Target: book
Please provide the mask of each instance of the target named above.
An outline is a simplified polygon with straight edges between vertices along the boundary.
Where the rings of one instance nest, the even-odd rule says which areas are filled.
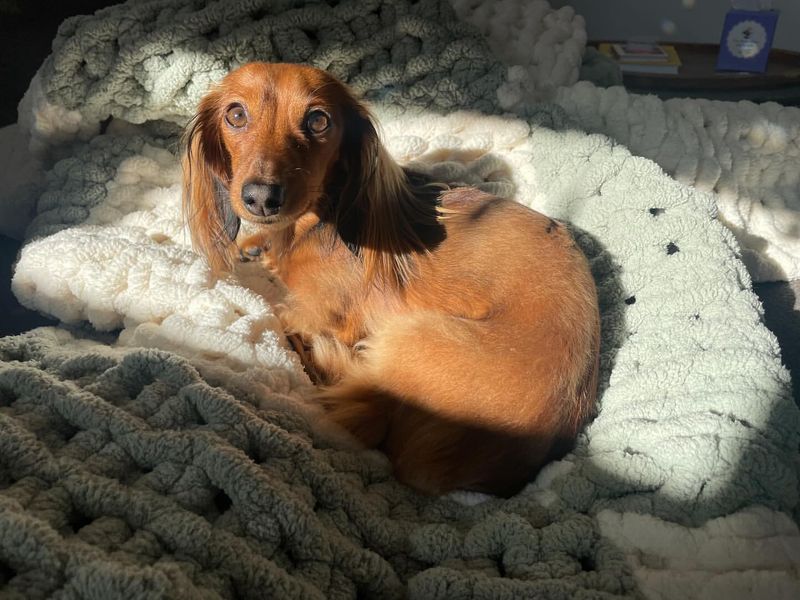
[[[675,65],[658,65],[636,64],[620,64],[620,70],[624,73],[649,74],[664,74],[677,75],[679,71],[679,67]]]
[[[654,44],[640,44],[639,47],[654,46],[658,48],[658,53],[651,48],[642,50],[642,52],[627,52],[623,54],[619,54],[618,48],[628,48],[629,44],[602,43],[598,45],[598,50],[605,55],[615,60],[623,73],[652,74],[677,74],[682,63],[674,46]]]
[[[664,61],[669,58],[666,52],[659,44],[641,43],[628,43],[624,44],[616,43],[611,46],[620,61],[628,60],[637,62],[652,61]]]

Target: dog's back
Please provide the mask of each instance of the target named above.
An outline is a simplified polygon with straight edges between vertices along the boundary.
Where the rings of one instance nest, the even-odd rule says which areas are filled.
[[[371,445],[380,445],[392,459],[398,478],[434,494],[457,488],[509,494],[523,486],[547,460],[566,451],[593,406],[596,392],[599,320],[595,287],[585,258],[563,225],[516,203],[468,189],[446,192],[442,197],[446,235],[427,260],[419,261],[419,273],[403,292],[403,302],[373,316],[357,365],[341,384],[327,391],[333,416]]]

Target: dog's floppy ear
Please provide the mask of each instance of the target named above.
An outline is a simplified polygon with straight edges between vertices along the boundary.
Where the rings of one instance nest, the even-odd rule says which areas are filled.
[[[189,125],[184,138],[183,177],[183,209],[191,234],[194,247],[205,256],[213,270],[219,271],[231,268],[235,253],[234,241],[239,229],[240,222],[231,207],[227,183],[231,177],[230,158],[224,146],[219,127],[221,118],[218,94],[212,91],[201,100],[197,113]]]
[[[369,111],[345,89],[344,134],[339,157],[339,171],[343,181],[338,182],[337,227],[345,242],[357,249],[364,262],[367,277],[385,285],[403,286],[415,275],[417,258],[426,252],[431,245],[429,238],[441,238],[434,192],[416,193],[403,169],[396,163],[382,143]]]

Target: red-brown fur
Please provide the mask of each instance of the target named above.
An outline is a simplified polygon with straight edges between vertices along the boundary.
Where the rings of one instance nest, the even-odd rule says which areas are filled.
[[[567,451],[594,405],[597,384],[599,324],[596,290],[586,260],[562,224],[512,201],[499,199],[470,188],[442,191],[396,165],[381,144],[367,112],[345,86],[323,71],[300,65],[251,63],[231,73],[203,99],[187,134],[184,202],[195,245],[216,269],[228,268],[240,251],[223,224],[234,216],[262,224],[256,239],[239,240],[239,247],[264,246],[263,263],[278,274],[290,292],[282,317],[288,332],[299,334],[310,347],[313,364],[322,379],[320,397],[330,416],[368,446],[381,448],[391,458],[397,478],[429,494],[466,488],[507,495],[517,491],[547,461]],[[254,217],[243,204],[241,188],[249,180],[283,184],[286,198],[277,215]],[[320,108],[330,113],[331,128],[319,137],[302,128],[308,112]],[[247,109],[246,126],[234,128],[225,121],[226,111],[236,102]]]

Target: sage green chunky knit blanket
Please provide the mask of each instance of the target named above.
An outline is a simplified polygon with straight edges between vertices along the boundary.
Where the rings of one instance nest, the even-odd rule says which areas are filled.
[[[314,426],[321,416],[275,392],[267,394],[209,367],[199,369],[174,354],[153,350],[118,350],[92,342],[75,340],[66,331],[46,330],[0,341],[0,561],[0,590],[15,597],[108,598],[373,598],[532,597],[555,598],[610,598],[631,595],[634,583],[621,552],[602,539],[593,520],[574,511],[544,508],[525,498],[466,507],[449,499],[421,499],[391,479],[388,463],[380,454],[344,450],[342,441]]]
[[[0,340],[0,593],[13,597],[112,598],[575,598],[798,598],[799,533],[797,528],[800,419],[776,340],[761,324],[761,310],[731,234],[716,221],[712,197],[674,182],[655,165],[605,138],[571,129],[562,112],[548,105],[531,106],[526,118],[498,116],[494,85],[505,75],[480,39],[455,21],[443,0],[376,0],[370,3],[219,2],[210,3],[132,1],[65,24],[31,91],[43,114],[70,128],[71,133],[37,140],[50,165],[12,284],[21,302],[72,325]],[[311,399],[311,385],[284,339],[273,309],[283,290],[250,263],[219,279],[189,247],[180,211],[180,164],[175,154],[178,131],[207,85],[236,64],[252,59],[305,61],[334,70],[372,101],[390,153],[444,181],[473,184],[570,222],[588,257],[599,289],[603,330],[600,408],[571,454],[549,466],[519,495],[506,501],[461,493],[437,499],[419,497],[393,480],[385,457],[355,448],[345,433],[331,428]]]
[[[42,90],[50,103],[71,110],[77,110],[85,121],[99,122],[112,115],[136,123],[162,118],[183,124],[193,112],[200,96],[232,68],[253,60],[273,62],[304,62],[327,70],[346,82],[363,98],[388,104],[415,104],[446,110],[469,108],[491,111],[497,102],[495,93],[504,76],[504,68],[488,53],[486,42],[474,31],[461,24],[446,1],[346,0],[342,2],[238,0],[231,2],[201,2],[158,0],[113,6],[91,17],[75,17],[65,21],[53,46],[54,54],[42,67]]]

